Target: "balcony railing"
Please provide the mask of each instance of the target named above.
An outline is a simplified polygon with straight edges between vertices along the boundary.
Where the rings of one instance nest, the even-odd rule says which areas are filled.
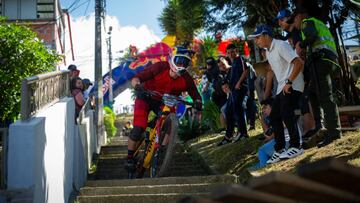
[[[38,112],[45,107],[55,103],[61,99],[65,97],[70,96],[69,70],[64,70],[60,71],[43,74],[27,78],[22,81],[21,104],[21,119],[25,120],[36,114]]]

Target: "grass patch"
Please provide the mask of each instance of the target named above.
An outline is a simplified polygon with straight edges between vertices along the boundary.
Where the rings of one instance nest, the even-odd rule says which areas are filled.
[[[94,174],[95,173],[97,169],[97,165],[94,163],[92,163],[90,169],[89,170],[89,174]]]
[[[261,130],[258,124],[257,130],[249,132],[250,138],[233,143],[218,147],[216,146],[218,142],[220,142],[224,135],[224,132],[217,134],[209,134],[201,136],[191,140],[186,143],[190,148],[197,151],[214,170],[221,174],[234,174],[239,176],[239,181],[244,184],[252,175],[248,172],[247,168],[258,162],[257,153],[258,148],[264,143],[257,138],[261,135]],[[293,159],[282,161],[278,163],[266,166],[267,167],[257,171],[256,175],[262,175],[274,171],[286,171],[291,173],[295,172],[297,167],[306,164],[311,163],[326,157],[335,157],[343,160],[350,164],[360,167],[360,131],[344,132],[341,139],[335,141],[326,147],[318,149],[316,147],[305,150],[305,153]]]

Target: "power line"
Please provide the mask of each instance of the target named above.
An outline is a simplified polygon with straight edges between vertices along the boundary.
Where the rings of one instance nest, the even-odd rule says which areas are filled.
[[[87,11],[90,4],[90,2],[89,0],[85,10],[84,15],[85,17],[87,12]]]
[[[80,0],[74,0],[72,4],[68,7],[69,10],[78,3],[79,3]]]
[[[42,26],[37,27],[37,29],[41,29],[43,27],[53,23],[54,22],[56,22],[66,14],[63,12],[62,11],[61,15],[60,15],[53,20],[41,25]],[[68,14],[72,13],[74,11],[86,3],[90,2],[90,0],[86,0],[86,1],[77,6],[71,10],[69,9],[73,6],[78,4],[77,3],[75,4],[74,5],[75,1],[68,9]],[[81,0],[77,0],[78,3]]]

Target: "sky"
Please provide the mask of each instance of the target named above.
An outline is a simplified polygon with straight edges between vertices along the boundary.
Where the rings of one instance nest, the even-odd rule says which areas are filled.
[[[160,0],[106,0],[106,10],[105,27],[102,25],[102,60],[103,64],[102,73],[104,74],[108,72],[109,68],[107,49],[105,38],[107,38],[108,27],[112,25],[112,50],[113,58],[117,58],[122,55],[121,51],[129,47],[130,44],[137,46],[140,51],[161,40],[165,35],[161,30],[157,19],[165,5],[164,1]],[[94,0],[60,0],[61,8],[69,10],[71,17],[71,26],[75,59],[74,61],[68,59],[72,57],[67,58],[67,64],[76,64],[80,72],[80,78],[89,78],[92,82],[94,79],[94,27]],[[132,104],[130,90],[126,90],[115,99],[114,107],[122,105],[128,105]],[[112,67],[119,65],[113,59]],[[72,53],[67,48],[67,57]],[[66,39],[69,39],[67,32]]]
[[[165,6],[165,0],[106,0],[106,14],[105,27],[102,27],[102,45],[103,67],[103,74],[108,73],[108,59],[107,48],[105,40],[108,36],[107,33],[109,25],[113,27],[112,36],[112,50],[113,58],[117,58],[122,55],[120,51],[128,48],[130,44],[137,46],[140,51],[145,49],[152,44],[160,41],[165,35],[160,28],[158,20],[162,10]],[[75,61],[69,61],[69,57],[67,57],[67,64],[73,64],[77,65],[80,71],[80,77],[85,78],[89,78],[92,82],[94,79],[94,5],[95,0],[60,0],[61,8],[70,10],[71,20],[71,25],[73,41],[73,46],[75,54]],[[132,102],[129,89],[115,98],[115,106],[121,104],[129,106]],[[111,67],[115,67],[118,65],[115,61]],[[345,44],[352,44],[351,41],[346,41]],[[67,53],[69,56],[71,52],[67,49]],[[67,35],[65,38],[68,39]]]
[[[155,34],[161,38],[165,36],[160,27],[157,19],[160,15],[162,10],[165,6],[164,0],[106,0],[106,14],[111,16],[115,16],[119,21],[122,26],[132,26],[139,27],[142,25],[147,25]],[[80,16],[84,16],[94,12],[94,0],[60,0],[63,9],[69,8],[74,2],[78,2],[74,6],[70,8],[71,14],[76,17]]]

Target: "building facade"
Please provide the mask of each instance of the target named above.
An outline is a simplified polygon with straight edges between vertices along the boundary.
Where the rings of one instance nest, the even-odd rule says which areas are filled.
[[[67,10],[62,10],[60,4],[59,0],[0,0],[0,15],[5,16],[10,23],[14,21],[28,25],[31,29],[37,33],[39,38],[42,39],[46,47],[50,49],[56,50],[57,53],[64,56],[63,65],[66,65],[66,57],[67,53],[72,53],[71,41],[66,38],[71,39],[70,26],[70,18]],[[67,44],[66,42],[71,42]]]

